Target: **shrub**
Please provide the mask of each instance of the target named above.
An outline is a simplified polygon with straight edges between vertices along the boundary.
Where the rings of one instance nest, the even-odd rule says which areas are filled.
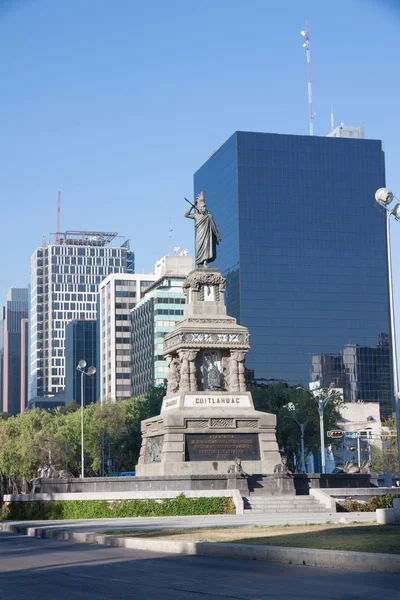
[[[393,498],[399,498],[400,496],[395,494],[385,494],[387,495],[374,496],[365,502],[359,502],[350,498],[341,503],[340,504],[346,512],[373,512],[380,508],[393,508]]]
[[[146,516],[169,516],[219,514],[235,514],[235,508],[231,499],[223,497],[207,498],[186,498],[183,493],[174,499],[152,500],[120,500],[116,501],[98,500],[78,500],[23,502],[13,502],[3,506],[1,520],[53,520],[76,519],[109,518],[141,517]]]

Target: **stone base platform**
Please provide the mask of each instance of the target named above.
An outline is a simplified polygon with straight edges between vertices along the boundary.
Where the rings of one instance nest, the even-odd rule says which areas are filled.
[[[383,489],[387,494],[389,489],[395,494],[397,488],[378,488],[374,487],[369,475],[347,474],[334,475],[330,474],[297,474],[293,475],[273,474],[265,476],[260,474],[253,475],[247,478],[235,473],[231,474],[213,474],[191,475],[134,477],[97,477],[81,479],[44,479],[35,484],[32,493],[50,494],[55,493],[91,493],[114,492],[154,492],[175,491],[179,492],[205,490],[239,490],[242,495],[246,496],[250,493],[259,493],[266,496],[287,495],[308,495],[311,489],[332,489],[332,496],[336,496],[335,488],[340,495],[346,496],[345,490],[349,488],[349,495],[355,495],[355,489],[360,489],[360,493],[367,494],[366,490],[372,490],[368,495],[381,494]]]
[[[58,493],[115,492],[134,491],[141,492],[154,491],[158,492],[167,491],[178,491],[182,492],[196,490],[238,490],[245,496],[248,491],[247,479],[237,474],[223,474],[219,475],[192,475],[136,477],[114,477],[74,479],[44,479],[34,486],[33,493]]]

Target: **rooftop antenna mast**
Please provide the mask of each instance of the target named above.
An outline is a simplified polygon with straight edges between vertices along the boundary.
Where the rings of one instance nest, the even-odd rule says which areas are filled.
[[[168,254],[170,255],[172,254],[171,250],[172,250],[171,246],[172,240],[172,234],[173,230],[171,226],[171,219],[169,216],[168,227],[168,236],[169,240],[168,247]]]
[[[331,114],[330,112],[331,120],[331,131],[335,130],[334,129],[334,112],[333,105],[331,102]]]
[[[313,120],[315,116],[315,113],[313,113],[312,104],[312,98],[311,75],[310,47],[308,23],[307,21],[305,30],[301,30],[301,34],[304,38],[304,42],[303,46],[306,50],[307,61],[308,79],[308,93],[309,115],[309,120],[310,136],[313,136]]]
[[[56,245],[60,245],[60,221],[61,201],[61,193],[62,192],[58,191],[58,195],[57,212],[57,218],[56,237]]]

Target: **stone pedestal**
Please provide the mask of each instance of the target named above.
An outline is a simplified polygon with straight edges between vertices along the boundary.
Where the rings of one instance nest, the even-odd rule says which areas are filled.
[[[169,366],[168,387],[160,415],[142,422],[143,441],[136,473],[140,476],[154,476],[220,474],[227,473],[237,458],[241,459],[242,470],[248,474],[271,473],[280,460],[275,431],[276,415],[255,411],[251,394],[246,392],[244,360],[249,347],[248,329],[237,324],[234,318],[227,316],[224,302],[225,280],[217,269],[196,269],[189,274],[184,284],[187,301],[184,318],[164,339],[164,352]]]
[[[243,470],[248,474],[259,473],[272,473],[275,465],[281,461],[275,436],[276,419],[275,415],[254,410],[251,394],[247,392],[233,395],[226,392],[205,394],[200,392],[196,394],[190,393],[164,399],[161,415],[142,422],[142,430],[143,440],[139,462],[136,468],[137,475],[226,474],[237,457],[241,458]]]

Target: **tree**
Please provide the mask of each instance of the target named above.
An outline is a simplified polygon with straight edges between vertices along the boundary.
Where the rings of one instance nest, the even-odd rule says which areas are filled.
[[[382,421],[382,447],[371,446],[371,469],[377,473],[388,474],[397,474],[400,472],[400,468],[398,452],[397,430],[396,423],[396,417],[394,416]]]
[[[10,491],[17,492],[22,490],[26,483],[37,475],[38,468],[49,463],[47,452],[36,446],[39,446],[51,450],[46,446],[53,437],[53,416],[47,412],[39,409],[35,409],[26,413],[11,417],[6,420],[0,420],[0,470],[3,476],[8,479]]]
[[[162,400],[166,393],[166,385],[159,385],[153,387],[144,395],[137,398],[127,400],[120,403],[125,415],[126,434],[116,446],[113,452],[117,462],[118,470],[132,470],[138,461],[139,457],[142,439],[141,430],[141,422],[144,420],[160,414],[162,402]]]
[[[98,403],[94,405],[93,414],[87,429],[87,446],[92,458],[91,466],[94,471],[101,471],[102,463],[102,454],[106,444],[110,443],[116,446],[126,433],[125,416],[123,408],[119,402],[112,402],[108,402]]]
[[[277,415],[277,439],[279,448],[285,453],[292,468],[300,463],[300,434],[298,426],[290,417],[294,418],[297,422],[302,423],[308,422],[305,432],[305,445],[306,453],[313,453],[320,448],[319,414],[316,403],[307,391],[300,390],[282,383],[277,383],[267,387],[255,387],[251,388],[255,408],[264,412],[269,412]],[[328,430],[336,428],[336,424],[340,418],[340,407],[343,401],[338,393],[329,401],[324,412],[324,428],[327,445],[333,442],[326,435]],[[328,393],[328,390],[323,390],[323,393]]]

